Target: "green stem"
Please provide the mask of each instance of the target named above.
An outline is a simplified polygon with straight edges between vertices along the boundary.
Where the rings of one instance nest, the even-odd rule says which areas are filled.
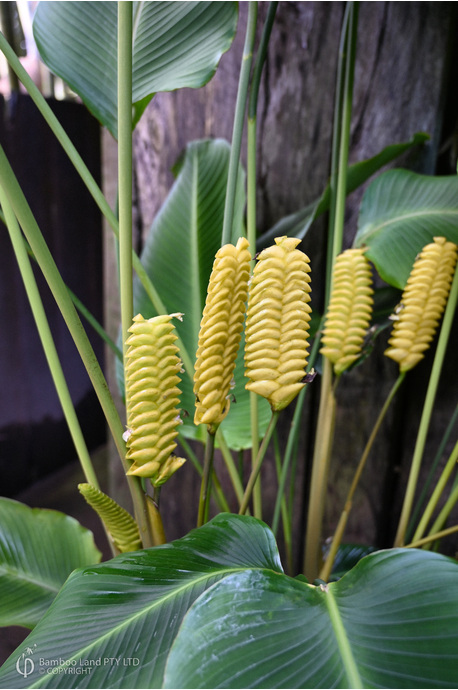
[[[286,560],[289,572],[291,573],[293,569],[292,538],[292,525],[285,496],[283,495],[281,502],[281,510],[286,556]],[[275,432],[274,437],[274,454],[277,477],[277,481],[280,481],[282,466],[281,456],[278,438],[278,436]]]
[[[211,491],[211,482],[214,454],[215,434],[208,431],[207,434],[207,441],[205,449],[204,465],[199,502],[197,525],[198,528],[208,521],[209,507],[209,503]]]
[[[0,31],[0,49],[4,54],[12,68],[17,75],[35,104],[77,171],[97,205],[109,224],[117,238],[119,238],[119,226],[117,217],[73,144],[43,96],[26,71],[5,38]],[[132,256],[133,267],[139,279],[156,311],[160,314],[166,314],[167,311],[152,282],[146,272],[137,254],[133,251]],[[177,341],[184,367],[192,380],[193,366],[192,360],[188,354],[180,337]]]
[[[122,336],[124,356],[127,348],[125,343],[128,337],[128,330],[132,324],[133,312],[132,236],[132,43],[133,7],[132,3],[124,0],[118,2],[117,94],[118,98],[118,168],[119,242],[119,260]]]
[[[454,276],[446,308],[435,354],[417,437],[403,506],[394,545],[399,546],[403,545],[416,490],[421,463],[439,381],[458,299],[458,270],[455,270]]]
[[[289,469],[293,455],[293,450],[297,445],[297,438],[300,431],[300,424],[307,388],[305,385],[298,397],[294,413],[289,432],[281,473],[274,511],[272,526],[272,530],[275,536],[277,534],[279,521],[282,497],[285,491],[288,474]],[[310,372],[314,365],[317,357],[320,344],[320,339],[318,334],[321,329],[321,323],[314,341],[306,371]]]
[[[239,514],[243,515],[246,511],[251,498],[252,492],[260,471],[270,439],[277,423],[279,415],[279,411],[273,411],[271,418],[256,459],[256,462],[251,472],[239,510]]]
[[[213,472],[212,481],[212,490],[213,496],[222,512],[230,512],[230,508],[215,472]],[[190,445],[184,437],[181,434],[179,441],[185,452],[186,456],[190,460],[201,478],[203,474],[203,469],[199,460]]]
[[[312,472],[310,481],[309,500],[305,547],[304,572],[311,583],[317,578],[321,565],[321,544],[322,526],[330,459],[334,436],[336,402],[332,382],[332,366],[327,359],[323,357],[323,371],[319,410],[312,465]]]
[[[411,516],[406,534],[406,540],[410,541],[413,531],[414,525],[418,523],[418,518],[426,498],[430,491],[430,488],[438,466],[451,435],[454,427],[458,418],[458,406],[457,404],[451,419],[443,436],[433,461],[415,508]]]
[[[436,519],[432,526],[430,530],[430,534],[434,534],[442,528],[450,514],[453,509],[458,501],[458,484],[456,484],[452,490],[450,495]]]
[[[405,548],[418,548],[449,535],[458,532],[458,525],[454,526],[437,532],[433,531],[428,536],[413,542],[406,545],[405,544]]]
[[[99,488],[97,477],[85,442],[68,388],[39,292],[19,225],[3,189],[0,186],[0,202],[5,214],[6,223],[36,325],[46,358],[64,415],[79,459],[86,481],[97,488]]]
[[[277,1],[270,2],[259,45],[256,56],[250,88],[248,108],[248,118],[252,120],[256,118],[258,97],[261,77],[267,53],[268,44],[273,26],[278,5]]]
[[[405,377],[405,372],[398,375],[398,377],[391,389],[379,414],[365,447],[354,475],[352,483],[348,492],[344,508],[334,535],[326,560],[319,577],[326,581],[329,579],[335,558],[342,539],[352,505],[353,498],[368,457],[380,428],[393,399]]]
[[[458,440],[443,470],[440,478],[433,492],[421,519],[411,541],[415,542],[422,538],[427,525],[430,520],[447,483],[454,469],[455,469],[458,458]]]
[[[2,147],[0,145],[0,184],[3,188],[22,229],[35,256],[38,264],[50,288],[84,364],[104,413],[125,470],[129,467],[125,457],[125,444],[122,437],[124,429],[104,376],[89,340],[65,285],[17,180]],[[141,535],[148,542],[147,536],[143,531],[147,524],[147,516],[143,492],[138,478],[128,476],[128,482]]]
[[[245,115],[245,109],[252,61],[253,49],[255,39],[258,7],[256,1],[249,1],[248,6],[248,17],[242,61],[235,110],[231,149],[229,163],[227,186],[221,245],[231,243],[235,200],[242,137]]]
[[[228,446],[222,430],[220,426],[217,431],[216,438],[224,460],[232,484],[239,504],[240,504],[243,498],[243,487],[242,482],[230,450]]]
[[[333,136],[330,185],[330,211],[326,278],[325,311],[330,297],[334,262],[337,255],[342,251],[344,218],[346,195],[349,145],[352,107],[358,16],[358,3],[348,2],[346,8],[341,36],[340,53],[338,68]]]

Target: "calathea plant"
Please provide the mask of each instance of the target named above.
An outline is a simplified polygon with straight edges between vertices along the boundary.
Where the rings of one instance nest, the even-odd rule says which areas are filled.
[[[127,415],[121,421],[68,293],[5,154],[0,148],[0,203],[41,333],[47,329],[27,250],[43,272],[70,328],[100,399],[126,475],[134,508],[132,516],[101,490],[70,408],[66,413],[87,479],[78,489],[102,519],[115,557],[103,563],[89,533],[64,515],[32,509],[7,499],[0,500],[3,592],[0,607],[3,625],[20,624],[33,630],[0,670],[1,687],[454,687],[457,681],[458,603],[458,564],[430,547],[457,527],[444,527],[458,496],[455,486],[437,515],[436,506],[457,463],[456,445],[422,515],[410,525],[424,438],[458,296],[456,270],[458,224],[449,224],[450,213],[457,217],[457,178],[431,179],[398,170],[379,175],[365,193],[354,247],[341,251],[345,194],[397,154],[420,141],[417,137],[355,167],[348,167],[348,118],[338,109],[331,186],[292,233],[273,230],[259,239],[254,224],[253,155],[248,155],[247,234],[242,223],[245,194],[239,156],[247,94],[249,153],[256,150],[256,108],[260,72],[277,5],[271,2],[254,66],[252,62],[258,3],[250,2],[233,142],[203,141],[190,143],[176,182],[152,228],[141,259],[132,252],[131,161],[132,130],[154,92],[201,85],[210,77],[235,34],[236,3],[40,3],[35,19],[35,34],[42,57],[77,93],[119,142],[119,217],[111,210],[46,103],[1,35],[0,47],[68,153],[119,239],[123,354],[118,362]],[[410,369],[419,363],[442,321],[396,543],[392,549],[348,548],[342,539],[355,490],[387,408]],[[322,521],[340,380],[366,356],[367,337],[374,328],[372,266],[387,283],[405,290],[390,322],[394,324],[386,355],[399,365],[399,376],[368,439],[332,542],[323,549]],[[310,386],[321,386],[302,573],[291,570],[292,528],[286,488],[305,395]],[[197,527],[177,541],[166,543],[159,496],[186,459],[194,463],[203,480],[196,507]],[[326,310],[314,320],[310,297],[317,265],[300,248],[300,241],[312,219],[330,208]],[[259,518],[262,493],[258,477],[278,421],[291,404],[296,406],[284,456],[278,463],[278,491],[271,528]],[[338,100],[350,97],[357,23],[357,4],[348,3],[343,30]],[[238,507],[233,512],[212,458],[218,444]],[[249,477],[238,471],[231,452],[251,447]],[[57,387],[65,401],[65,383],[59,375],[49,338],[43,338]],[[284,569],[274,537],[282,516],[288,575]],[[87,66],[80,45],[97,46],[100,62]],[[184,263],[177,262],[176,243],[189,250]],[[202,462],[187,439],[203,442]],[[210,496],[219,510],[210,521]],[[402,187],[402,197],[381,192]],[[103,89],[97,76],[104,65]]]

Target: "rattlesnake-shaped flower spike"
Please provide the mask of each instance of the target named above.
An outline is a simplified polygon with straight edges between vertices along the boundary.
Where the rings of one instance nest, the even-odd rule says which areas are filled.
[[[178,406],[180,391],[177,385],[180,381],[181,360],[178,356],[178,348],[175,344],[176,336],[171,322],[173,317],[181,318],[181,314],[159,315],[146,321],[140,314],[134,317],[127,343],[125,378],[126,384],[127,429],[125,436],[127,447],[127,459],[133,462],[127,474],[150,478],[154,487],[161,486],[186,460],[176,457],[173,453],[176,447],[175,439],[178,434],[177,427],[181,422]]]
[[[240,238],[235,246],[228,244],[223,246],[216,254],[209,282],[206,301],[200,327],[194,377],[194,391],[196,398],[195,424],[207,424],[212,434],[228,413],[230,404],[230,393],[237,354],[240,342],[245,314],[251,257],[248,248],[248,241],[244,238]]]
[[[334,265],[332,290],[323,333],[321,353],[333,364],[334,374],[339,375],[356,361],[360,355],[363,343],[368,330],[372,312],[373,300],[372,278],[370,265],[364,254],[364,249],[358,248],[353,248],[345,251],[337,257]]]
[[[415,262],[403,293],[397,313],[390,317],[395,321],[389,343],[390,347],[385,351],[385,355],[398,362],[400,372],[408,371],[424,358],[425,353],[434,337],[439,321],[442,316],[448,297],[457,259],[457,246],[443,237],[436,237],[433,242],[425,246]]]
[[[280,411],[292,401],[303,387],[308,351],[308,335],[310,316],[310,269],[308,256],[296,248],[301,240],[295,238],[282,237],[274,239],[276,244],[264,250],[258,255],[250,285],[245,336],[245,373],[249,381],[245,388],[267,398],[273,411]]]

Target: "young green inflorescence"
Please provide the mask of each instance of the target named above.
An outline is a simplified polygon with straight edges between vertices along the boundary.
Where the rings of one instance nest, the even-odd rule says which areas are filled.
[[[141,548],[142,545],[137,524],[130,514],[121,507],[111,498],[95,487],[87,483],[82,483],[78,485],[79,492],[83,495],[87,502],[97,513],[102,520],[110,534],[116,547],[120,553],[135,551]]]
[[[448,297],[457,259],[457,246],[443,237],[436,237],[433,242],[425,246],[415,262],[403,293],[397,313],[392,316],[394,323],[391,337],[388,342],[390,346],[384,353],[398,363],[400,372],[408,371],[420,362],[434,337],[439,321],[442,316]]]
[[[127,343],[125,376],[126,380],[127,430],[125,436],[127,447],[127,459],[133,462],[127,474],[150,478],[153,486],[159,487],[186,461],[172,454],[176,447],[175,439],[178,434],[177,427],[181,422],[178,406],[180,391],[177,385],[180,380],[181,361],[178,355],[178,348],[175,344],[176,336],[171,321],[174,316],[180,318],[182,314],[160,315],[146,321],[140,314],[134,317]]]
[[[333,364],[334,374],[339,375],[358,359],[369,325],[372,313],[373,299],[372,278],[370,265],[364,254],[364,249],[347,249],[336,258],[333,274],[332,291],[322,339],[323,345],[321,352]]]
[[[267,398],[273,411],[280,411],[288,405],[305,385],[303,381],[307,363],[308,333],[310,317],[310,269],[308,256],[296,248],[301,240],[294,238],[283,237],[275,239],[275,245],[264,250],[259,254],[250,285],[246,327],[245,372],[249,382],[245,388]]]
[[[251,257],[248,248],[248,241],[244,238],[240,238],[235,246],[229,244],[225,245],[217,252],[209,282],[206,301],[200,328],[194,378],[194,391],[196,398],[195,424],[207,424],[209,431],[213,434],[229,411],[230,401],[230,392],[238,349],[240,342],[245,313]]]

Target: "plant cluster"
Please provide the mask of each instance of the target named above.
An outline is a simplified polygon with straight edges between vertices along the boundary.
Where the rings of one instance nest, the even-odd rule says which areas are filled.
[[[458,178],[431,178],[396,169],[376,177],[365,194],[354,246],[342,251],[345,196],[400,153],[424,141],[423,134],[386,149],[370,160],[348,166],[348,146],[359,4],[348,2],[342,32],[330,185],[316,203],[259,237],[256,231],[256,114],[259,82],[278,3],[271,3],[254,60],[258,3],[250,1],[232,142],[200,141],[189,145],[174,186],[152,226],[141,258],[132,250],[132,132],[154,93],[187,87],[198,88],[211,79],[222,53],[230,47],[237,24],[237,3],[120,3],[40,3],[33,24],[42,60],[74,90],[119,143],[119,206],[115,215],[54,115],[2,35],[0,48],[81,175],[119,241],[122,352],[111,342],[119,361],[119,383],[126,400],[126,420],[121,420],[72,300],[4,152],[0,146],[0,203],[59,396],[87,480],[77,487],[104,524],[114,557],[103,564],[89,532],[65,515],[31,508],[7,499],[0,499],[1,623],[32,628],[30,635],[0,670],[1,687],[453,687],[458,680],[456,653],[458,638],[458,565],[439,553],[441,538],[458,530],[445,524],[458,499],[455,445],[419,517],[414,511],[420,464],[457,301]],[[409,371],[421,361],[441,325],[394,549],[384,551],[344,544],[345,531],[358,483],[390,404]],[[370,337],[392,326],[386,356],[399,365],[399,373],[363,450],[333,537],[324,549],[322,527],[340,381],[365,359]],[[31,267],[32,259],[44,274],[83,359],[113,435],[132,498],[133,516],[101,491],[68,394]],[[302,573],[292,576],[292,505],[287,488],[295,483],[294,454],[305,397],[310,383],[320,388]],[[197,528],[168,544],[161,514],[160,493],[186,460],[176,455],[177,445],[203,478],[196,512]],[[329,210],[325,311],[313,320],[310,299],[313,272],[320,270],[299,247],[312,221]],[[284,454],[275,453],[278,488],[271,527],[262,522],[261,466],[284,409],[295,405]],[[385,282],[403,292],[387,323],[379,325],[375,312],[374,268]],[[212,461],[218,445],[238,506],[233,512]],[[252,450],[248,482],[235,465],[233,451]],[[246,121],[248,136],[247,193],[240,160],[241,134]],[[281,523],[289,574],[284,573],[275,538]],[[187,440],[202,441],[203,461]],[[187,263],[177,265],[177,242]],[[210,498],[218,513],[210,521]],[[103,328],[86,315],[105,340]]]

